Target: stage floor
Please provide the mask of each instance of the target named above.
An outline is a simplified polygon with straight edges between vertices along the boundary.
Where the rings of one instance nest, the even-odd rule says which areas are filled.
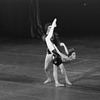
[[[77,54],[77,59],[69,63],[64,63],[69,79],[72,83],[72,85],[70,86],[66,84],[65,83],[64,79],[59,70],[58,75],[59,73],[59,80],[60,82],[65,84],[65,86],[63,87],[55,87],[54,84],[54,80],[50,83],[46,84],[42,83],[46,80],[46,77],[43,69],[44,67],[44,63],[46,48],[45,44],[41,39],[40,41],[35,39],[31,40],[27,39],[20,40],[22,39],[17,40],[15,39],[7,39],[3,40],[3,38],[0,42],[0,100],[100,100],[100,45],[100,41],[98,40],[87,40],[89,39],[83,40],[77,40],[79,39],[71,40],[63,40],[69,48],[75,48],[75,50]],[[50,65],[51,67],[51,78],[52,76],[52,65]]]

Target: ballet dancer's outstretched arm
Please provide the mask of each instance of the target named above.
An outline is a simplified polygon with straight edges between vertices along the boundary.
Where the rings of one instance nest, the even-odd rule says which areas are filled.
[[[74,48],[72,48],[68,50],[65,44],[64,43],[60,43],[60,46],[63,46],[66,53],[68,57],[66,60],[72,61],[72,60],[76,59],[76,54],[74,50]]]
[[[69,60],[68,56],[67,56],[61,52],[60,52],[56,46],[55,44],[54,47],[59,55],[61,56],[62,61],[68,60],[67,61]]]
[[[66,54],[68,55],[69,54],[68,50],[66,46],[62,41],[60,44],[60,46],[63,46]]]

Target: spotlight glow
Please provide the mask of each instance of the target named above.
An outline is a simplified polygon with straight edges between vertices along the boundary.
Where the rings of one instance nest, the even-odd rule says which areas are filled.
[[[84,3],[84,6],[86,6],[86,3]]]

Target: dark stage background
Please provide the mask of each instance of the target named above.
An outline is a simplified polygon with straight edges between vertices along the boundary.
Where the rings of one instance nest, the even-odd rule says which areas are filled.
[[[28,8],[29,6],[27,0],[0,0],[0,35],[4,37],[14,37],[25,36],[29,36],[30,25],[29,22],[29,12]]]
[[[55,17],[57,17],[58,21],[57,22],[58,26],[56,29],[60,36],[65,38],[76,37],[74,38],[81,37],[79,38],[88,37],[99,37],[100,30],[99,25],[100,27],[100,0],[38,0],[39,14],[39,19],[41,22],[42,27],[44,28],[44,25],[48,22],[52,22]],[[31,16],[32,14],[30,7],[35,5],[31,5],[32,1],[32,0],[0,0],[0,35],[4,37],[18,37],[16,38],[23,37],[31,37],[31,22],[36,23],[34,18]],[[38,31],[34,31],[34,27],[33,30],[33,34],[37,33],[38,35]],[[30,19],[30,15],[33,19],[31,21]],[[33,8],[33,13],[34,11],[34,6]],[[34,1],[36,0],[33,0]],[[33,14],[34,16],[34,13]]]
[[[89,36],[95,37],[93,36],[97,37],[99,36],[100,30],[100,0],[41,0],[40,4],[40,8],[42,19],[43,21],[48,22],[49,20],[51,21],[56,15],[58,19],[58,30],[59,34],[62,34],[62,37],[68,36],[69,37],[88,37],[86,36],[91,37]]]

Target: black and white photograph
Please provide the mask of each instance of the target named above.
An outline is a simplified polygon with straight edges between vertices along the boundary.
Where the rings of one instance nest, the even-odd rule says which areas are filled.
[[[0,0],[0,100],[100,100],[100,0]]]

